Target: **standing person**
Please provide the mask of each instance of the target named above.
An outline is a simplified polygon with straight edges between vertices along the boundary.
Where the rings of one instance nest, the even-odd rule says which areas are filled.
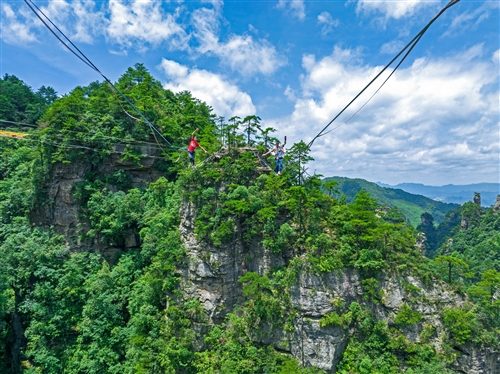
[[[198,143],[198,139],[196,135],[195,137],[195,133],[200,129],[196,128],[193,132],[191,136],[191,139],[188,147],[188,151],[192,168],[194,168],[195,156],[195,151],[196,147],[200,147],[205,153],[209,153]]]
[[[285,151],[284,146],[285,148],[286,142],[286,135],[284,138],[284,142],[282,145],[277,139],[275,147],[264,154],[263,155],[263,156],[267,156],[269,154],[273,152],[275,152],[276,172],[279,176],[280,175],[283,168],[283,159]]]

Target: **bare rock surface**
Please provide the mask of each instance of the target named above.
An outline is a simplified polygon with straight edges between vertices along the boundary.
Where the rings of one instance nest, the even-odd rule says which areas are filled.
[[[293,322],[293,331],[287,331],[271,326],[264,326],[265,332],[255,337],[262,344],[271,344],[278,350],[292,355],[304,366],[315,366],[333,374],[348,343],[349,336],[354,332],[339,326],[320,327],[319,320],[328,313],[342,311],[335,306],[340,300],[347,306],[355,302],[373,311],[377,318],[386,320],[389,326],[394,325],[394,319],[404,303],[423,316],[419,322],[401,329],[410,342],[419,342],[424,325],[433,325],[435,332],[429,341],[440,351],[444,329],[440,313],[447,307],[460,305],[465,301],[464,297],[450,291],[441,283],[426,285],[414,277],[400,277],[390,273],[383,274],[377,279],[381,296],[377,303],[366,299],[361,277],[357,269],[344,269],[320,275],[313,274],[309,271],[300,271],[290,293],[291,304],[298,313]],[[181,236],[188,253],[188,260],[181,270],[181,287],[185,299],[198,299],[203,307],[209,323],[221,323],[228,312],[232,311],[234,306],[243,302],[242,286],[238,279],[248,271],[256,272],[262,275],[274,267],[286,265],[286,258],[291,258],[291,254],[275,254],[256,243],[248,244],[242,242],[240,228],[235,231],[232,242],[216,247],[197,239],[194,233],[195,221],[195,206],[189,202],[184,202],[181,207]],[[500,373],[499,365],[500,353],[486,350],[471,349],[458,352],[458,359],[452,368],[463,373]],[[199,349],[203,349],[203,344],[198,344]]]
[[[91,171],[105,176],[109,176],[118,171],[122,170],[129,176],[131,183],[129,188],[144,187],[149,183],[158,179],[163,174],[154,167],[155,158],[142,158],[140,165],[131,160],[123,160],[123,155],[114,153],[109,156],[97,167],[92,164],[91,160],[84,157],[68,163],[56,163],[53,168],[51,177],[44,188],[47,203],[37,208],[31,213],[30,218],[34,225],[47,229],[52,228],[59,234],[64,236],[68,245],[74,250],[83,251],[93,249],[105,253],[113,254],[117,252],[116,248],[106,248],[102,244],[85,242],[81,240],[81,236],[89,230],[89,223],[82,217],[80,209],[81,203],[75,196],[75,186],[85,180],[86,175]],[[149,145],[136,147],[145,155],[155,155],[158,151]],[[126,242],[126,247],[134,247],[139,245],[137,237],[127,237]],[[121,146],[115,146],[115,151],[121,152]],[[108,187],[113,190],[112,186]]]

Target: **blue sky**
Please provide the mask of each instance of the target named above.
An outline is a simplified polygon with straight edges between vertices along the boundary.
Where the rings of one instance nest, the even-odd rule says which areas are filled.
[[[51,0],[35,2],[111,80],[115,80],[137,61],[143,63],[156,78],[173,91],[187,90],[213,107],[216,114],[227,117],[256,114],[262,118],[262,125],[275,127],[280,138],[287,134],[289,144],[301,140],[308,141],[321,130],[447,2],[443,1],[377,1],[359,0],[337,1],[272,0],[264,1],[123,1]],[[310,172],[360,178],[387,183],[415,182],[433,185],[499,182],[499,109],[500,9],[498,1],[462,1],[451,8],[436,21],[400,68],[382,89],[356,116],[343,124],[374,92],[370,90],[331,126],[340,126],[314,143],[312,154],[315,160],[310,166]],[[61,96],[79,85],[86,85],[101,78],[68,52],[34,17],[23,1],[0,0],[1,27],[0,74],[15,74],[35,89],[43,85],[53,86]]]

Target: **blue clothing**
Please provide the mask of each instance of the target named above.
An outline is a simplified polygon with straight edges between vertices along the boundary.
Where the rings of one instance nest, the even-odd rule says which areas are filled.
[[[281,171],[283,168],[283,159],[282,157],[278,157],[277,159],[276,157],[276,173],[281,172]]]
[[[195,152],[194,150],[192,151],[188,151],[189,156],[191,164],[194,165],[195,159]]]
[[[278,158],[283,158],[284,156],[284,146],[280,145],[275,147],[276,149],[275,157]]]

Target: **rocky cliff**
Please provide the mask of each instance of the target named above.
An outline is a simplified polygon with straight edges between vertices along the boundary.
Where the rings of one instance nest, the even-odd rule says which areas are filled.
[[[180,234],[187,253],[186,261],[177,270],[180,277],[180,289],[184,300],[199,300],[205,315],[202,322],[193,321],[193,328],[199,334],[194,349],[201,350],[207,348],[202,337],[213,325],[222,323],[226,315],[244,303],[243,285],[240,278],[251,271],[262,276],[274,269],[288,266],[295,257],[299,264],[295,280],[286,292],[289,299],[286,312],[290,317],[288,326],[262,322],[263,333],[252,335],[257,343],[272,345],[278,351],[294,356],[303,367],[314,366],[328,373],[334,373],[346,349],[349,339],[359,333],[359,327],[348,323],[324,323],[329,315],[347,315],[349,305],[357,304],[390,327],[398,327],[404,335],[405,344],[427,342],[439,353],[447,351],[450,369],[460,373],[500,373],[500,353],[494,349],[470,344],[455,345],[451,349],[443,343],[446,333],[442,313],[446,308],[464,305],[467,301],[466,297],[453,291],[441,281],[423,282],[418,277],[400,275],[389,270],[379,272],[370,294],[359,269],[349,268],[321,273],[316,272],[291,249],[276,253],[263,246],[259,235],[249,242],[243,239],[243,230],[237,223],[231,241],[215,246],[195,235],[196,204],[185,199],[180,208]],[[75,197],[75,187],[85,179],[87,174],[94,171],[108,176],[122,169],[130,178],[130,187],[145,187],[160,176],[161,172],[153,166],[155,158],[148,158],[140,165],[130,161],[124,161],[117,155],[112,155],[96,168],[85,159],[69,164],[56,164],[46,190],[48,204],[41,205],[32,215],[32,222],[41,227],[52,227],[66,238],[67,244],[75,251],[97,251],[108,257],[127,248],[106,247],[96,241],[82,241],[81,237],[89,228],[88,222],[81,216],[81,201]],[[397,322],[398,315],[408,310],[419,318],[411,323]],[[137,234],[125,241],[127,247],[141,247]],[[108,185],[109,190],[117,189],[112,185]]]
[[[109,258],[121,250],[120,248],[108,247],[97,241],[82,240],[83,236],[90,229],[88,221],[82,213],[82,199],[76,196],[76,187],[89,179],[89,175],[110,176],[118,172],[123,172],[127,181],[126,190],[137,187],[143,188],[160,177],[163,173],[154,166],[160,155],[158,149],[149,145],[134,146],[135,150],[146,156],[138,162],[131,159],[124,159],[123,155],[124,145],[115,145],[112,153],[103,159],[98,165],[94,165],[89,154],[85,155],[70,163],[57,163],[53,165],[50,176],[46,184],[41,188],[44,195],[44,203],[38,206],[30,215],[30,219],[34,225],[46,229],[51,228],[65,237],[67,245],[73,250],[80,251],[99,251]],[[126,239],[126,247],[138,247],[139,243],[136,235]],[[116,192],[117,187],[111,183],[106,183],[106,188],[110,191]]]
[[[321,320],[330,313],[342,314],[350,304],[356,303],[371,311],[377,319],[385,321],[389,327],[396,326],[396,317],[402,309],[410,307],[412,311],[421,316],[417,322],[400,326],[408,343],[428,342],[439,352],[443,352],[443,338],[446,334],[441,315],[446,308],[462,306],[466,301],[466,297],[450,290],[443,282],[435,281],[427,285],[415,277],[409,276],[403,277],[391,272],[382,272],[377,278],[376,295],[374,299],[366,297],[366,287],[359,271],[355,269],[345,269],[323,274],[314,274],[311,269],[302,268],[289,291],[291,306],[295,313],[292,328],[284,329],[278,326],[266,326],[267,334],[254,337],[262,343],[273,345],[277,350],[290,354],[304,366],[315,366],[329,373],[335,373],[336,366],[340,362],[350,336],[357,334],[356,327],[340,326],[322,326]],[[258,244],[258,239],[251,245],[245,244],[240,231],[236,231],[230,244],[214,246],[197,239],[194,230],[195,205],[185,201],[181,209],[181,232],[183,241],[188,252],[188,260],[181,270],[181,288],[185,299],[199,299],[210,325],[222,322],[225,315],[243,303],[243,286],[238,280],[249,271],[263,275],[275,268],[287,265],[292,255],[288,253],[276,254]],[[483,373],[500,373],[500,352],[489,348],[481,348],[471,345],[455,345],[453,349],[449,366],[453,371],[470,374]],[[198,349],[204,349],[201,342]],[[431,334],[424,333],[430,329]]]

